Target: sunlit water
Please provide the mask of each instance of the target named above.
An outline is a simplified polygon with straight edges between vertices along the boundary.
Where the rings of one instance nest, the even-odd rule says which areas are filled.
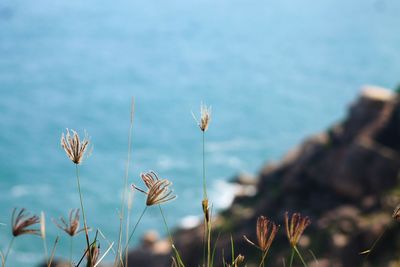
[[[56,255],[68,256],[69,239],[51,223],[50,218],[66,215],[70,208],[79,207],[74,167],[60,147],[59,138],[66,127],[88,132],[94,145],[93,153],[81,167],[82,186],[89,225],[101,229],[110,240],[116,240],[118,229],[118,211],[126,157],[129,124],[130,98],[134,96],[136,100],[132,159],[128,182],[140,184],[138,173],[151,169],[172,180],[179,199],[164,206],[171,227],[183,221],[189,223],[201,213],[201,135],[191,115],[191,110],[197,114],[201,100],[212,105],[212,122],[206,137],[207,177],[211,198],[217,208],[229,204],[230,190],[223,182],[240,172],[256,172],[266,161],[279,159],[285,152],[310,134],[321,130],[343,117],[345,109],[363,84],[375,84],[393,88],[400,80],[400,29],[400,1],[346,1],[342,0],[316,1],[196,0],[190,1],[42,1],[2,0],[0,5],[0,220],[8,225],[0,227],[0,247],[5,250],[10,239],[10,215],[13,207],[25,207],[36,213],[46,212],[49,248],[56,235],[62,236]],[[32,266],[43,258],[42,243],[38,237],[23,236],[16,239],[9,260],[10,266]],[[165,232],[157,209],[149,209],[137,231],[137,237],[148,229],[157,229],[163,236]],[[144,205],[144,199],[136,193],[133,204],[132,221],[136,220]],[[78,258],[84,246],[83,236],[76,242],[74,258]]]

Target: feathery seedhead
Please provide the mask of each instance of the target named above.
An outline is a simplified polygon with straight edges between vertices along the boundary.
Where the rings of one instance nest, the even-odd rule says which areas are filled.
[[[210,212],[208,199],[203,199],[202,202],[202,206],[203,212],[207,223],[208,221],[209,223],[210,217]]]
[[[157,174],[153,171],[149,171],[140,175],[148,190],[147,192],[139,188],[133,184],[132,185],[133,188],[147,195],[146,205],[149,206],[160,204],[167,202],[176,198],[176,195],[174,195],[172,190],[168,187],[173,183],[166,179],[159,179]]]
[[[285,214],[285,221],[286,231],[289,242],[292,247],[295,247],[299,241],[300,238],[306,228],[307,227],[311,224],[311,220],[307,217],[302,217],[300,213],[293,213],[289,224],[289,216],[287,211]]]
[[[100,245],[97,245],[97,242],[95,242],[91,244],[90,249],[90,253],[86,253],[87,263],[87,267],[92,267],[97,263],[100,253]]]
[[[400,222],[400,204],[398,205],[397,205],[393,212],[392,217],[393,219],[399,222]]]
[[[237,267],[244,262],[245,257],[243,255],[239,254],[236,258],[233,263],[233,267]]]
[[[17,216],[15,218],[15,214],[17,210],[15,207],[12,214],[11,224],[12,226],[12,233],[14,237],[16,237],[25,234],[29,234],[40,235],[40,230],[36,229],[28,229],[28,226],[29,227],[36,224],[40,222],[40,218],[36,215],[30,216],[28,212],[27,213],[25,208],[23,208],[19,211]]]
[[[71,209],[69,213],[69,222],[67,222],[63,217],[59,217],[60,223],[53,219],[54,224],[59,228],[72,237],[84,230],[84,229],[79,230],[79,224],[80,226],[79,219],[79,209]]]
[[[245,240],[252,245],[264,252],[268,251],[278,231],[279,227],[274,223],[263,216],[259,216],[257,220],[256,228],[256,232],[258,243],[258,245],[251,241],[245,236],[244,237]]]
[[[69,131],[69,129],[66,129],[66,133],[65,137],[63,132],[62,134],[61,139],[61,145],[69,158],[70,158],[72,162],[76,164],[80,164],[82,162],[84,154],[87,149],[89,144],[89,140],[86,134],[83,140],[80,140],[79,136],[76,131],[72,130],[71,129],[72,135],[72,137]]]
[[[211,106],[207,107],[205,104],[201,103],[200,108],[200,121],[198,120],[197,119],[193,113],[192,114],[200,129],[200,130],[204,132],[207,131],[209,124],[211,120]]]

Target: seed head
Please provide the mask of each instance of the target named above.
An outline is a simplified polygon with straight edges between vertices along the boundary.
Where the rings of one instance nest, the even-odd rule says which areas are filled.
[[[146,205],[149,206],[160,204],[167,202],[176,198],[176,195],[174,195],[172,190],[168,187],[173,184],[169,180],[165,179],[160,180],[155,172],[152,171],[145,173],[143,173],[140,175],[148,190],[147,192],[139,188],[133,184],[132,187],[137,190],[147,195]]]
[[[211,120],[211,106],[207,107],[206,105],[202,103],[200,106],[200,121],[198,120],[197,119],[193,113],[192,114],[198,125],[201,131],[205,132],[208,128],[208,126]]]
[[[300,213],[294,213],[291,218],[291,219],[289,224],[289,219],[288,212],[286,212],[285,215],[285,221],[286,231],[289,242],[292,247],[296,246],[302,234],[306,228],[307,227],[311,224],[311,220],[307,217],[302,217]]]
[[[68,223],[63,217],[59,217],[60,223],[53,219],[54,224],[59,228],[72,237],[84,230],[84,229],[79,230],[79,224],[80,226],[79,219],[79,209],[71,209],[69,213],[69,219]]]
[[[208,221],[209,223],[210,217],[210,211],[208,199],[207,198],[202,200],[202,206],[203,212],[207,223]]]
[[[87,262],[87,266],[90,267],[95,266],[96,262],[97,263],[100,253],[100,245],[97,245],[97,242],[95,242],[91,244],[90,249],[90,253],[86,253]]]
[[[39,217],[35,215],[31,216],[29,216],[29,214],[24,207],[18,213],[16,217],[15,216],[17,210],[15,207],[12,214],[11,224],[12,226],[12,233],[14,237],[16,237],[25,234],[29,234],[40,235],[40,230],[38,229],[29,229],[28,227],[39,223],[40,221]]]
[[[69,158],[70,158],[72,162],[76,164],[80,164],[82,162],[85,152],[88,147],[89,143],[89,140],[86,134],[83,140],[80,140],[79,136],[76,131],[72,130],[71,129],[72,135],[72,137],[68,129],[66,131],[66,135],[62,134],[61,139],[61,145]]]
[[[400,222],[400,204],[398,205],[397,205],[393,212],[392,217],[393,219],[399,222]]]
[[[268,251],[276,235],[279,228],[276,224],[269,220],[265,217],[261,216],[257,218],[256,232],[258,243],[258,245],[257,245],[251,241],[245,236],[244,237],[245,240],[251,244],[255,246],[265,253],[267,251]]]
[[[236,267],[237,267],[244,262],[245,257],[243,255],[239,254],[234,261],[233,266]]]

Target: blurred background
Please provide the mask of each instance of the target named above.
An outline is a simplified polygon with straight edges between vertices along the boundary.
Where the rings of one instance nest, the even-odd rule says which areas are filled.
[[[135,96],[135,117],[133,137],[133,149],[129,182],[141,185],[138,173],[154,169],[162,177],[172,179],[178,199],[164,207],[171,226],[177,226],[201,215],[201,134],[190,112],[198,115],[201,101],[212,106],[212,120],[207,136],[206,153],[208,185],[215,208],[220,209],[230,205],[235,188],[226,182],[241,172],[254,173],[266,162],[280,159],[282,155],[308,135],[320,131],[344,116],[347,107],[365,83],[393,88],[398,84],[400,69],[400,2],[395,0],[259,1],[255,0],[129,1],[100,2],[96,1],[35,1],[1,0],[0,7],[0,219],[7,226],[0,226],[0,247],[5,250],[10,239],[10,215],[14,207],[25,207],[35,213],[46,212],[49,244],[58,235],[62,236],[56,255],[68,257],[70,240],[49,219],[67,215],[69,209],[79,207],[74,168],[60,146],[61,133],[68,127],[82,134],[87,131],[94,147],[92,155],[81,166],[81,180],[89,226],[100,228],[110,240],[116,240],[118,232],[118,213],[127,150],[131,97]],[[9,259],[10,266],[26,266],[44,259],[41,239],[32,236],[17,238]],[[166,233],[157,210],[150,209],[144,218],[134,242],[147,230],[156,229],[162,236]],[[136,220],[145,203],[142,195],[134,194],[132,221]],[[75,256],[81,255],[81,248],[75,247]]]

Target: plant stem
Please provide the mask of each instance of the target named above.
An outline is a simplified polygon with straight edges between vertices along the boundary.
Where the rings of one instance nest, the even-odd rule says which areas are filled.
[[[70,266],[73,267],[72,259],[73,249],[73,236],[71,236],[70,239],[70,253],[69,258]]]
[[[114,266],[116,266],[118,259],[119,258],[120,258],[122,262],[122,253],[121,249],[122,243],[122,227],[123,222],[125,205],[126,199],[126,195],[129,172],[130,163],[131,155],[132,132],[133,128],[134,108],[134,98],[132,97],[131,109],[130,118],[130,125],[128,137],[128,146],[127,159],[126,163],[124,181],[122,198],[120,212],[120,219],[119,230],[118,245],[117,252],[115,261]],[[125,234],[128,235],[128,233]]]
[[[80,199],[80,203],[82,211],[84,226],[85,233],[87,246],[88,251],[89,255],[89,259],[93,258],[91,256],[90,242],[89,239],[88,230],[87,226],[86,219],[83,202],[81,191],[80,183],[79,172],[78,164],[76,164],[76,169],[77,185]]]
[[[124,250],[126,253],[126,251],[128,248],[129,243],[134,234],[136,229],[145,213],[148,207],[147,205],[142,212],[132,231],[127,242],[126,246]]]
[[[185,267],[183,263],[179,253],[174,244],[172,236],[170,231],[165,217],[163,211],[160,204],[159,206],[158,204],[160,212],[162,216],[164,224],[168,233],[171,245],[172,248],[175,254],[175,256],[179,266]]]
[[[304,267],[308,267],[300,253],[296,246],[294,246],[294,249],[299,257],[301,261],[304,266]]]
[[[203,240],[203,267],[206,266],[206,249],[207,243],[206,245],[207,233],[207,223],[206,216],[204,216],[204,224],[203,231],[204,229]]]
[[[260,267],[265,265],[265,260],[266,256],[268,253],[269,249],[262,253],[262,256],[261,261],[259,267]]]
[[[211,262],[211,222],[210,220],[207,224],[207,261],[208,265],[206,266],[210,267],[212,263]]]
[[[43,242],[45,257],[45,258],[47,265],[49,261],[48,260],[48,251],[46,242],[46,238],[42,238]]]
[[[164,224],[166,228],[170,241],[171,245],[173,245],[173,241],[172,236],[171,234],[167,223],[162,209],[160,205],[158,205],[159,207],[160,212],[162,216]]]
[[[291,255],[289,263],[289,267],[292,267],[294,255],[295,254],[294,247],[292,247]]]
[[[13,236],[9,243],[6,253],[4,257],[4,267],[5,267],[8,255],[10,251],[14,241],[15,237],[16,236]]]
[[[208,199],[207,195],[206,184],[206,176],[205,159],[205,133],[203,130],[202,135],[202,149],[203,173],[203,197],[204,199]]]
[[[126,230],[126,238],[125,236],[126,241],[126,245],[127,247],[128,243],[129,228],[130,224],[131,210],[131,206],[132,196],[133,192],[130,192],[131,195],[128,195],[128,211],[127,215]],[[128,266],[128,250],[126,250],[125,253],[125,266]],[[130,198],[130,202],[129,200]]]

